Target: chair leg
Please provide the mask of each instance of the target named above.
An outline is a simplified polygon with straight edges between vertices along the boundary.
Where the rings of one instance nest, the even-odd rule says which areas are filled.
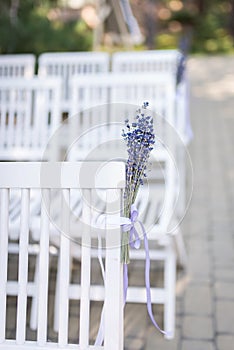
[[[180,219],[185,215],[186,205],[186,173],[185,154],[185,150],[180,148],[178,151],[179,161],[178,159],[179,165],[179,200],[177,206],[177,214]]]
[[[176,273],[176,254],[171,240],[171,244],[166,247],[167,251],[167,254],[165,262],[164,279],[165,289],[166,297],[165,295],[164,314],[164,328],[166,332],[165,338],[170,339],[174,338],[175,326],[175,295]]]
[[[185,269],[186,269],[187,265],[187,253],[183,237],[180,228],[177,228],[177,232],[174,237],[174,240],[176,247],[178,258],[179,266]]]

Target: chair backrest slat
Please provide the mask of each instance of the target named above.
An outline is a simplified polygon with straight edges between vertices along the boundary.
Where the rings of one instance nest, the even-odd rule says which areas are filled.
[[[26,326],[27,304],[27,293],[28,271],[28,252],[29,230],[29,203],[30,189],[22,189],[21,194],[21,208],[20,219],[19,256],[18,283],[17,314],[16,337],[16,342],[21,345],[25,342],[26,336]]]
[[[80,314],[80,325],[79,334],[80,344],[81,348],[86,348],[89,343],[89,334],[90,312],[90,280],[91,258],[91,231],[90,233],[91,226],[88,225],[89,222],[91,225],[91,210],[90,206],[84,203],[83,210],[82,214],[83,218],[87,223],[84,227],[82,234],[81,260],[81,291]],[[91,192],[87,189],[84,193],[87,203],[91,203]]]
[[[47,202],[47,208],[43,204],[41,207],[41,216],[40,239],[39,264],[38,294],[38,323],[37,340],[39,345],[42,346],[46,344],[47,338],[47,333],[48,303],[48,288],[49,256],[49,237],[50,219],[48,211],[50,207],[50,190],[43,188],[42,191],[42,198]]]
[[[116,269],[120,264],[119,246],[121,232],[120,227],[116,228],[107,234],[106,241],[106,259],[109,263],[106,266],[105,277],[107,286],[110,282],[113,287],[113,291],[107,290],[105,291],[106,295],[105,312],[105,324],[106,330],[104,342],[107,349],[111,349],[116,350],[123,348],[123,340],[118,333],[114,331],[115,326],[122,323],[120,322],[123,318],[123,308],[119,308],[114,314],[111,310],[114,302],[120,303],[123,299],[123,271],[121,266],[121,275],[116,275],[114,279],[113,278]],[[107,212],[115,212],[118,208],[120,206],[121,198],[114,202],[111,201],[114,195],[113,190],[107,190]]]
[[[6,293],[7,277],[8,255],[8,234],[9,228],[8,224],[9,216],[9,188],[0,188],[1,197],[0,216],[0,311],[1,309],[0,316],[0,344],[4,342],[5,338],[6,328],[5,326],[6,322]]]
[[[60,237],[60,263],[59,267],[60,271],[59,290],[59,303],[60,307],[59,312],[59,335],[58,340],[59,346],[66,346],[68,343],[68,328],[69,306],[69,300],[68,295],[69,291],[68,289],[70,277],[70,256],[66,253],[70,251],[70,242],[69,237],[66,233],[69,235],[69,213],[68,209],[69,201],[69,190],[67,189],[62,190],[61,206],[62,210],[61,215],[61,225],[62,233]]]

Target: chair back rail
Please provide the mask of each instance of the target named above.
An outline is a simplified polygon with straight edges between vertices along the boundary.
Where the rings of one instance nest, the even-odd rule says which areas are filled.
[[[132,72],[156,72],[154,73],[163,72],[168,72],[172,74],[176,77],[177,68],[180,58],[182,55],[179,51],[175,50],[152,50],[148,51],[141,51],[119,52],[112,54],[112,72],[123,72],[127,73]]]
[[[24,77],[27,78],[33,77],[35,68],[35,56],[32,54],[12,54],[8,55],[0,55],[0,79],[4,79],[13,77],[16,78]]]

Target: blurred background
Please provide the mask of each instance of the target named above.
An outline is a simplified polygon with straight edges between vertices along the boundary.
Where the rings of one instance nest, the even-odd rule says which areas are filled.
[[[234,0],[215,0],[211,1],[205,0],[123,0],[119,1],[111,0],[1,0],[0,5],[0,54],[13,53],[33,53],[37,55],[47,51],[78,51],[101,50],[114,51],[126,48],[139,50],[144,49],[167,49],[180,48],[186,52],[197,53],[229,53],[234,51]]]

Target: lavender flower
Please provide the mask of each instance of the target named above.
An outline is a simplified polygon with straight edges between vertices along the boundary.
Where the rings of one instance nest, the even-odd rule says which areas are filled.
[[[144,102],[142,108],[138,110],[134,122],[130,123],[129,120],[125,120],[126,130],[124,130],[122,135],[127,145],[128,157],[126,169],[126,186],[124,194],[124,216],[129,218],[130,214],[131,205],[135,202],[138,190],[140,185],[143,185],[144,179],[147,175],[147,171],[148,161],[155,142],[155,137],[153,127],[153,118],[145,113],[148,106],[148,102]],[[129,232],[123,232],[122,243],[122,262],[129,263]]]

